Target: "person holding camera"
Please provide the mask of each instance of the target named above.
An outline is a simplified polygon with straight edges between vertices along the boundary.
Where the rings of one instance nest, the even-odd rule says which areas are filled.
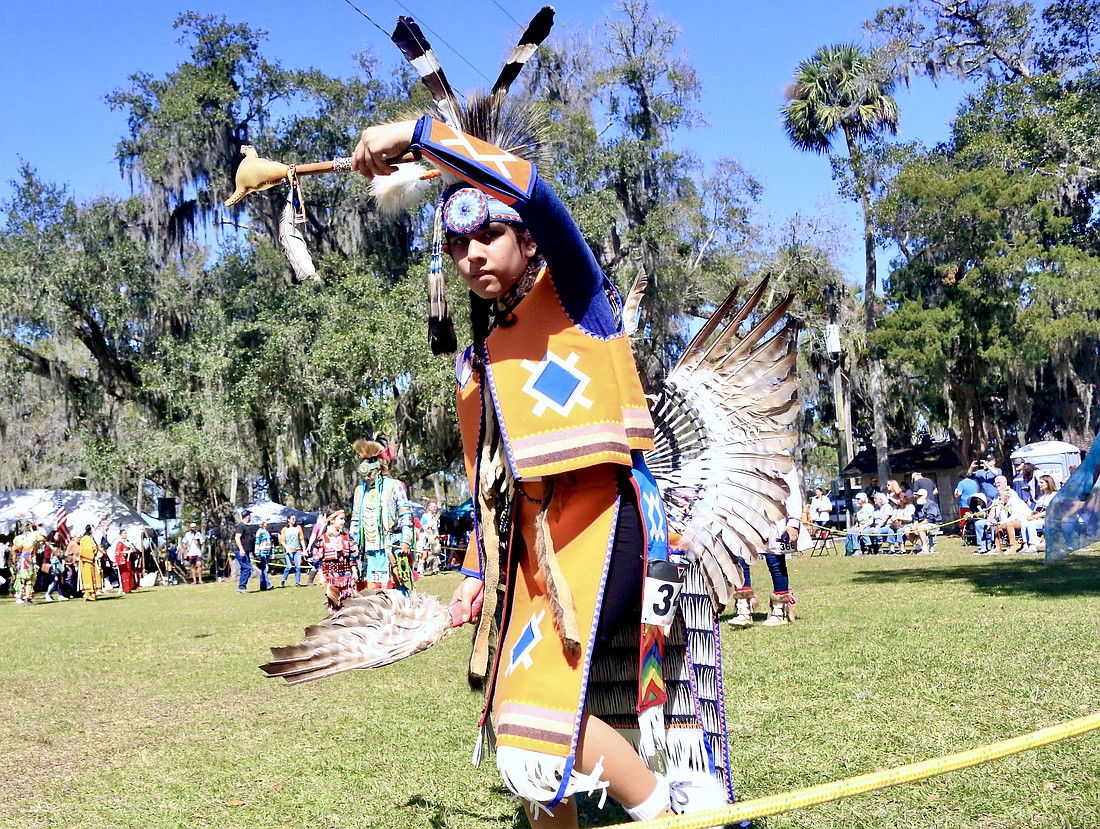
[[[1000,467],[996,466],[993,455],[989,454],[985,459],[973,460],[969,466],[967,474],[978,483],[980,490],[990,504],[998,497],[998,488],[996,484],[996,477],[1003,475]]]

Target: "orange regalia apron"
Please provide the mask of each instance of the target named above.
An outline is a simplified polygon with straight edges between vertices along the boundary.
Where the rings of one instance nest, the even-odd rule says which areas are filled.
[[[511,790],[530,802],[553,805],[574,792],[600,789],[599,770],[587,777],[573,769],[582,715],[586,710],[619,729],[658,771],[670,760],[710,774],[728,767],[720,676],[708,667],[718,655],[716,619],[700,579],[686,604],[691,622],[680,612],[668,638],[677,672],[665,683],[665,638],[651,627],[624,625],[612,646],[616,658],[593,665],[592,650],[610,565],[624,470],[651,444],[652,426],[626,338],[594,338],[572,325],[557,302],[549,274],[544,270],[527,296],[515,307],[516,325],[493,330],[485,344],[485,389],[470,363],[470,348],[457,360],[458,407],[471,491],[476,492],[485,462],[486,425],[497,426],[507,462],[516,482],[510,533],[502,545],[499,580],[506,583],[496,657],[488,672],[489,695],[475,759],[479,759],[485,740],[493,741],[501,774]],[[562,632],[561,607],[556,607],[545,564],[540,560],[537,524],[552,479],[553,490],[544,525],[559,568],[556,579],[565,584],[575,619],[575,644]],[[475,507],[476,531],[463,566],[464,573],[484,579],[492,564],[493,518]],[[648,536],[663,532],[663,511],[655,487],[637,501]],[[709,656],[697,673],[684,645],[691,636]],[[704,715],[696,692],[701,680],[712,687],[704,694],[713,700]],[[639,723],[642,708],[658,715],[649,732]],[[486,420],[482,401],[491,403],[496,424]],[[701,726],[704,718],[712,721],[711,740]],[[662,719],[670,692],[676,706]],[[541,351],[547,355],[538,361],[523,357]]]

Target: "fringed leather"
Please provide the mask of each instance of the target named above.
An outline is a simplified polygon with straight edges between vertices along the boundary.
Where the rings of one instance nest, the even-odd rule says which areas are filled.
[[[514,484],[509,467],[505,459],[494,408],[488,394],[488,383],[483,383],[482,388],[483,401],[482,444],[478,466],[479,472],[478,487],[479,523],[484,561],[484,602],[474,635],[473,647],[468,668],[468,681],[473,688],[481,688],[489,671],[490,633],[495,620],[499,595],[501,539],[499,521],[503,511],[508,509],[513,493]]]
[[[650,769],[655,772],[664,773],[668,767],[668,755],[666,743],[666,735],[663,705],[654,705],[641,712],[638,716],[638,729],[635,748]]]
[[[580,636],[572,593],[567,581],[562,573],[551,534],[547,522],[547,514],[553,500],[554,490],[554,479],[549,477],[544,479],[544,492],[541,507],[536,519],[536,558],[547,587],[547,594],[553,613],[553,624],[568,652],[575,655],[580,652]]]
[[[562,782],[565,772],[566,759],[513,747],[501,747],[497,752],[497,765],[506,786],[515,796],[529,804],[536,813],[543,811],[553,817],[546,805],[561,794],[562,801],[580,791],[592,796],[596,791],[600,792],[599,808],[603,808],[606,800],[609,783],[601,778],[603,773],[603,757],[597,762],[591,773],[584,774],[573,768],[564,786]]]

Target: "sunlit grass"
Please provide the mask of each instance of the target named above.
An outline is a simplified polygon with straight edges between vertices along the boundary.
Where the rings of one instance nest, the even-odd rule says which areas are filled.
[[[23,607],[0,601],[3,679],[0,685],[0,825],[15,827],[421,827],[440,829],[525,825],[501,787],[492,760],[475,770],[470,763],[474,723],[483,704],[464,682],[468,633],[457,633],[422,655],[377,672],[358,672],[291,689],[256,671],[271,646],[296,641],[305,625],[324,616],[318,588],[237,595],[231,584],[147,589],[123,599]],[[723,631],[729,720],[739,796],[748,799],[957,752],[1100,710],[1100,556],[1075,556],[1049,567],[1035,557],[976,559],[948,538],[938,556],[801,558],[790,563],[800,620],[792,627]],[[1093,735],[928,781],[762,821],[768,827],[947,829],[1100,826],[1100,736]],[[450,574],[422,580],[423,588],[449,597],[458,576]],[[753,568],[762,600],[768,591],[766,569]],[[605,823],[622,819],[622,812],[583,812]]]

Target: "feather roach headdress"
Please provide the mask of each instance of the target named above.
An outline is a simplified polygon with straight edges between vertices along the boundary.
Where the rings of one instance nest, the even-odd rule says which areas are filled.
[[[429,113],[457,130],[486,141],[537,166],[543,161],[549,123],[544,110],[532,104],[507,101],[507,92],[523,66],[549,34],[553,24],[554,9],[546,5],[535,15],[506,62],[490,92],[474,91],[463,102],[454,92],[430,44],[412,17],[400,17],[391,39],[416,71],[433,97],[435,111]],[[457,179],[445,173],[442,177],[444,186],[434,217],[432,251],[428,281],[429,325],[430,345],[434,354],[450,353],[457,349],[457,342],[444,291],[442,257],[444,202],[462,188]],[[370,190],[381,212],[390,215],[406,212],[419,203],[432,183],[432,174],[422,163],[398,164],[398,173],[373,179]]]

